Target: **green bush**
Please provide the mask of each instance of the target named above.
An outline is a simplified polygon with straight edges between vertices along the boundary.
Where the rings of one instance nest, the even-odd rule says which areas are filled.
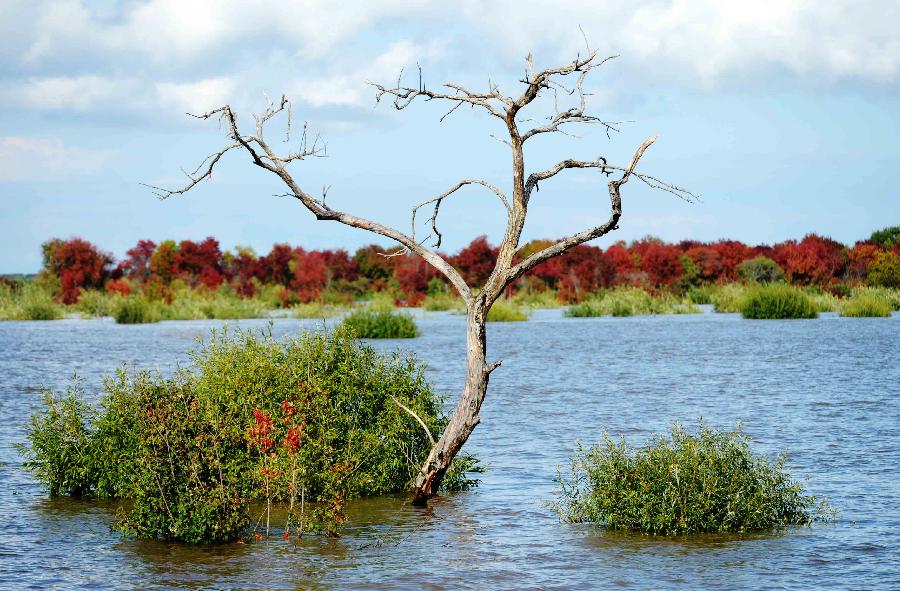
[[[520,307],[513,303],[501,299],[494,303],[488,313],[486,321],[491,322],[515,322],[528,320],[530,316],[529,311]]]
[[[99,290],[83,290],[75,307],[82,316],[91,317],[97,317],[112,316],[115,309],[116,303],[120,296],[114,296]]]
[[[214,332],[209,341],[191,354],[191,370],[179,370],[171,379],[146,371],[130,373],[123,370],[105,379],[100,409],[94,411],[72,393],[60,402],[48,395],[48,408],[34,417],[28,437],[31,446],[22,449],[27,464],[51,493],[131,499],[130,510],[124,513],[116,527],[130,534],[196,543],[231,541],[252,528],[249,510],[251,501],[284,502],[289,508],[285,531],[322,531],[334,534],[343,519],[343,502],[358,496],[397,493],[408,490],[430,448],[429,436],[409,411],[421,419],[436,438],[448,422],[441,410],[441,402],[425,381],[423,368],[411,357],[383,356],[353,338],[347,329],[339,329],[332,333],[309,333],[281,342],[266,334]],[[459,490],[476,484],[466,474],[480,471],[474,456],[462,455],[445,479],[445,490]]]
[[[699,309],[689,299],[679,300],[669,294],[655,296],[641,288],[620,286],[608,291],[596,294],[577,305],[571,306],[564,315],[571,317],[590,317],[605,316],[624,317],[638,315],[673,314],[700,313]]]
[[[870,241],[879,245],[886,249],[890,249],[900,241],[900,226],[893,226],[884,228],[878,231],[873,232],[870,237]]]
[[[623,439],[617,442],[604,433],[604,441],[587,448],[579,447],[571,465],[571,474],[558,476],[558,500],[552,505],[563,520],[574,522],[591,522],[612,529],[630,529],[652,534],[676,535],[709,532],[743,532],[807,524],[830,515],[827,504],[804,494],[802,485],[791,479],[784,469],[784,456],[772,462],[750,452],[749,437],[737,429],[730,431],[717,431],[701,424],[697,434],[689,434],[676,424],[667,436],[655,436],[646,447],[630,448]]]
[[[881,296],[876,292],[868,291],[861,291],[846,299],[842,304],[840,311],[840,315],[846,317],[887,317],[891,316],[892,310],[891,302],[886,298]]]
[[[900,255],[890,252],[882,252],[877,255],[875,259],[868,268],[867,279],[870,285],[892,288],[900,288]]]
[[[764,256],[761,256],[746,260],[737,265],[736,269],[739,275],[744,281],[770,283],[780,281],[784,278],[784,272],[776,262]]]
[[[761,284],[748,289],[741,308],[741,313],[744,318],[751,319],[809,319],[818,317],[816,306],[809,296],[802,291],[787,284]]]
[[[123,324],[133,324],[154,323],[160,321],[162,317],[160,310],[160,304],[149,300],[145,297],[138,294],[120,298],[114,307],[113,314],[116,323]]]
[[[390,310],[378,310],[360,309],[346,316],[341,324],[351,330],[358,338],[384,339],[414,338],[420,335],[414,319],[407,314],[394,312]]]

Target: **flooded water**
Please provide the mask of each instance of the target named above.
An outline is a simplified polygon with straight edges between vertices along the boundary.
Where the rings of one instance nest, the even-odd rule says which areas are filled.
[[[27,418],[40,402],[39,384],[63,389],[75,371],[87,390],[96,395],[101,375],[126,362],[167,371],[186,359],[185,351],[218,322],[178,322],[123,327],[108,321],[0,322],[0,589],[590,589],[595,588],[682,589],[900,589],[900,316],[884,319],[846,319],[827,315],[812,321],[743,321],[736,314],[566,320],[558,311],[540,311],[528,322],[490,325],[489,357],[505,361],[492,377],[481,423],[468,444],[490,467],[477,490],[435,500],[427,510],[413,508],[402,498],[376,498],[352,503],[345,533],[339,540],[313,536],[298,543],[274,539],[246,545],[191,547],[125,538],[109,529],[115,506],[48,497],[22,468],[13,444],[24,440]],[[610,532],[588,525],[563,525],[541,504],[552,498],[555,470],[571,456],[576,440],[596,441],[602,427],[638,443],[677,420],[693,425],[699,416],[719,427],[741,422],[761,453],[790,452],[789,468],[795,476],[808,477],[808,491],[828,497],[840,513],[835,523],[756,535],[665,538]],[[429,365],[429,375],[439,391],[455,394],[464,374],[464,318],[435,312],[419,320],[423,335],[415,340],[375,342],[377,348],[408,348]],[[276,320],[278,335],[321,326],[320,321]],[[266,321],[240,321],[241,326],[264,326]]]

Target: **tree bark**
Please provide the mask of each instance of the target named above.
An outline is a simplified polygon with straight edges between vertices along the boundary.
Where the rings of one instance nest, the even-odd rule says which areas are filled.
[[[485,296],[480,294],[469,308],[467,314],[467,368],[465,385],[454,412],[437,443],[433,446],[416,479],[412,492],[414,505],[423,506],[427,504],[428,500],[436,495],[446,473],[456,455],[480,421],[480,411],[486,392],[490,374],[497,365],[489,366],[486,362],[486,333],[485,326],[487,311]]]

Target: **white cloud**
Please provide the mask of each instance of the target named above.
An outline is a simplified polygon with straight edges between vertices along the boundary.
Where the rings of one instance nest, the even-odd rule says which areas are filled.
[[[227,104],[232,99],[236,84],[234,79],[229,77],[221,77],[187,83],[157,83],[156,89],[160,104],[173,107],[183,112],[198,113]]]
[[[72,146],[68,146],[58,139],[34,138],[15,136],[0,137],[0,181],[57,180],[74,176],[86,176],[94,174],[101,170],[109,155],[103,152]]]
[[[381,81],[395,79],[403,69],[408,70],[411,65],[441,58],[444,52],[440,44],[434,43],[423,46],[406,40],[391,44],[386,51],[370,62],[351,65],[343,74],[298,79],[288,85],[288,92],[290,96],[298,98],[314,106],[336,105],[341,106],[363,106],[372,104],[374,93],[366,81]]]
[[[652,80],[674,81],[690,88],[714,89],[725,83],[763,85],[775,74],[818,86],[844,80],[893,85],[900,81],[900,37],[895,30],[900,18],[900,3],[875,0],[820,2],[813,0],[759,0],[755,2],[724,2],[720,0],[557,0],[551,9],[544,3],[515,0],[468,0],[455,4],[426,0],[366,0],[282,2],[271,0],[152,0],[108,6],[83,0],[32,1],[10,0],[0,19],[0,63],[19,76],[4,83],[0,101],[41,110],[147,109],[161,106],[192,111],[233,99],[236,88],[249,96],[266,86],[273,94],[284,90],[314,106],[336,105],[350,107],[370,104],[371,94],[364,81],[392,79],[402,66],[425,60],[442,60],[463,77],[520,72],[522,56],[533,50],[541,65],[568,59],[584,46],[578,25],[601,50],[623,55],[616,69]],[[469,72],[498,55],[503,70]],[[265,68],[277,61],[282,68]]]

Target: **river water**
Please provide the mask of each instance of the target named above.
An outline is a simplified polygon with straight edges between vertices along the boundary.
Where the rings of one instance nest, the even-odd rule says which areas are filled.
[[[86,390],[96,397],[102,375],[125,363],[167,371],[186,360],[186,349],[220,322],[198,321],[120,327],[109,320],[0,323],[0,589],[775,589],[900,589],[900,314],[887,319],[849,319],[826,314],[816,321],[747,321],[731,314],[583,319],[565,319],[559,311],[539,311],[527,322],[489,325],[489,358],[503,358],[503,366],[493,374],[480,425],[467,446],[490,467],[477,490],[437,499],[426,510],[411,508],[402,497],[355,501],[348,509],[349,521],[341,539],[311,536],[297,543],[276,538],[245,545],[191,547],[125,538],[109,529],[116,507],[93,502],[49,498],[23,470],[13,444],[24,441],[27,419],[40,402],[39,385],[65,388],[75,371]],[[638,444],[678,420],[693,427],[699,417],[725,428],[741,421],[759,453],[788,451],[791,474],[808,478],[808,492],[827,497],[840,512],[836,522],[764,534],[667,538],[605,531],[594,526],[561,524],[542,503],[553,498],[553,476],[571,455],[577,440],[596,442],[603,427]],[[413,340],[372,342],[381,349],[409,349],[429,365],[428,373],[439,392],[456,393],[464,374],[464,317],[432,312],[418,319],[423,336]],[[274,320],[276,335],[321,328],[322,321]],[[242,327],[266,326],[266,320],[237,322]]]

